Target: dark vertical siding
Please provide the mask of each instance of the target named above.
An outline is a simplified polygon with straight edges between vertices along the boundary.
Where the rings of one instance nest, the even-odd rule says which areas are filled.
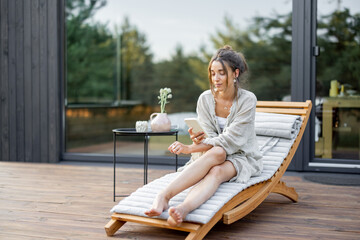
[[[58,15],[56,13],[64,14],[63,10],[60,6],[64,1],[50,0],[47,1],[48,5],[48,17],[47,32],[49,36],[55,36],[48,39],[48,67],[47,78],[49,79],[48,84],[48,119],[49,127],[48,138],[49,144],[47,145],[49,154],[59,156],[61,143],[60,138],[60,130],[61,126],[60,115],[61,107],[60,103],[61,95],[60,89],[62,85],[60,74],[62,71],[62,66],[61,68],[60,63],[61,41],[60,36],[63,35],[58,33],[64,30],[60,27],[62,23],[57,23],[57,19],[53,17]],[[56,158],[50,158],[49,162],[55,162],[59,160]]]
[[[47,30],[47,0],[40,0],[39,4],[40,8],[40,17],[39,22],[40,32],[40,40],[39,42],[41,47],[40,50],[40,83],[41,83],[39,87],[40,91],[40,138],[42,142],[48,142],[48,106],[47,108],[48,100],[48,79],[47,75],[48,69],[47,62],[48,58],[47,51],[48,47]],[[41,162],[48,162],[48,149],[47,144],[40,144],[40,156]]]
[[[1,129],[0,144],[0,161],[59,162],[60,138],[60,101],[59,52],[59,12],[60,0],[0,0],[0,31],[1,35],[0,56],[0,64],[1,68],[0,79],[0,125]]]
[[[3,20],[2,16],[3,8],[1,0],[0,2],[0,159],[3,159],[2,152],[3,145],[2,147],[3,128],[2,122],[3,110],[3,95],[2,97],[3,91],[3,85],[2,81],[3,77],[2,75],[3,69],[2,60],[3,50],[2,45],[3,47],[2,30],[2,24],[4,20]]]
[[[1,64],[0,62],[1,70],[1,83],[0,87],[1,95],[0,97],[1,101],[1,139],[0,137],[1,145],[1,159],[8,161],[10,160],[9,151],[9,90],[9,84],[8,63],[9,59],[8,54],[9,51],[8,46],[9,41],[8,26],[8,1],[1,0],[0,5],[1,10],[0,14],[1,36],[0,34],[1,40],[0,46],[1,50]]]
[[[16,88],[17,90],[16,101],[16,136],[17,160],[25,160],[25,125],[24,117],[25,113],[24,102],[24,11],[23,0],[16,0],[15,3],[16,10],[15,14],[16,26],[15,24],[16,40],[16,75]]]
[[[8,54],[9,60],[9,68],[8,75],[10,80],[9,83],[9,144],[10,146],[9,157],[11,161],[15,161],[17,158],[16,145],[16,121],[17,117],[16,112],[16,83],[15,79],[16,67],[16,55],[15,46],[16,40],[15,42],[16,37],[15,32],[15,14],[8,16],[9,30],[9,55]],[[15,1],[8,1],[9,12],[15,12]],[[10,41],[12,39],[14,41]]]
[[[24,116],[25,124],[25,135],[24,139],[25,155],[25,161],[29,162],[33,161],[32,154],[32,108],[31,110],[32,102],[32,87],[31,64],[32,66],[31,57],[32,50],[31,33],[32,28],[31,21],[31,11],[30,13],[31,5],[31,1],[24,1],[24,61],[24,97],[25,107],[24,111],[25,117]]]
[[[40,161],[40,96],[39,98],[40,92],[40,83],[39,58],[40,54],[39,23],[39,0],[32,0],[31,10],[31,24],[32,28],[31,35],[32,48],[31,61],[31,65],[32,87],[31,91],[32,93],[32,107],[31,105],[32,113],[32,125],[31,125],[33,133],[32,134],[32,156],[35,161]]]

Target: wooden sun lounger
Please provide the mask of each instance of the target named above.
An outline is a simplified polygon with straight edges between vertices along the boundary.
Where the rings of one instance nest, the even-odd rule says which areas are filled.
[[[242,191],[235,196],[218,211],[208,223],[204,224],[187,222],[183,222],[179,227],[172,227],[168,225],[166,220],[115,213],[111,216],[111,220],[106,224],[105,229],[108,236],[112,236],[117,230],[127,222],[132,222],[164,228],[174,229],[181,231],[190,232],[185,240],[196,239],[203,239],[206,235],[218,221],[222,219],[225,224],[230,224],[242,218],[252,211],[263,202],[270,193],[278,193],[288,198],[297,203],[298,195],[293,187],[288,187],[281,179],[289,165],[298,147],[301,140],[311,112],[312,104],[309,100],[305,102],[258,101],[256,112],[276,113],[298,115],[302,116],[303,121],[299,133],[292,146],[287,156],[280,167],[270,179],[264,182],[252,186]]]

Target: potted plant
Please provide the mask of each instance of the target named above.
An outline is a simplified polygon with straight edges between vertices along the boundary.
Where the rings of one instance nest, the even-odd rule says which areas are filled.
[[[172,98],[171,89],[169,88],[161,88],[159,92],[159,96],[158,96],[160,107],[161,112],[159,113],[155,113],[151,114],[150,118],[151,124],[151,128],[153,132],[159,132],[170,131],[171,127],[171,123],[169,118],[168,117],[166,112],[165,109],[166,104],[170,102],[167,100]]]

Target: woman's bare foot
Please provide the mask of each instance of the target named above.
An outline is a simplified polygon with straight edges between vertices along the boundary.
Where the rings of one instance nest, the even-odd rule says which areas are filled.
[[[160,194],[158,194],[155,199],[154,201],[151,209],[147,211],[145,211],[145,214],[150,217],[159,216],[164,210],[168,208],[168,201],[165,197]]]
[[[180,225],[185,217],[185,213],[183,209],[182,208],[178,206],[179,207],[171,207],[168,211],[169,215],[169,219],[168,217],[167,221],[169,225],[174,227]]]

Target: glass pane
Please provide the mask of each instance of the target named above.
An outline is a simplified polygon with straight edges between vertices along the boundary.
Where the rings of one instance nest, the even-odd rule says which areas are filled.
[[[115,128],[134,128],[137,120],[148,120],[151,114],[160,111],[158,100],[159,89],[165,87],[171,88],[173,97],[166,106],[166,111],[171,119],[173,128],[179,128],[180,132],[179,140],[185,143],[190,143],[183,118],[195,116],[197,98],[205,90],[209,88],[207,69],[210,58],[218,47],[228,44],[238,51],[243,52],[248,61],[251,73],[246,87],[255,93],[259,100],[290,100],[291,64],[291,0],[278,0],[274,1],[262,0],[249,1],[229,0],[224,5],[216,1],[193,1],[188,0],[173,2],[163,0],[153,1],[140,0],[136,1],[110,0],[87,1],[79,0],[66,0],[67,51],[66,118],[66,152],[112,154],[113,147],[111,130]],[[141,155],[143,150],[143,139],[136,137],[121,137],[119,145],[120,154]],[[168,155],[167,146],[174,141],[174,137],[150,137],[150,155]]]
[[[360,6],[359,1],[355,0],[340,1],[318,0],[318,13],[317,42],[320,47],[321,53],[317,60],[316,103],[315,136],[315,157],[330,159],[359,159],[360,131],[360,49]]]

